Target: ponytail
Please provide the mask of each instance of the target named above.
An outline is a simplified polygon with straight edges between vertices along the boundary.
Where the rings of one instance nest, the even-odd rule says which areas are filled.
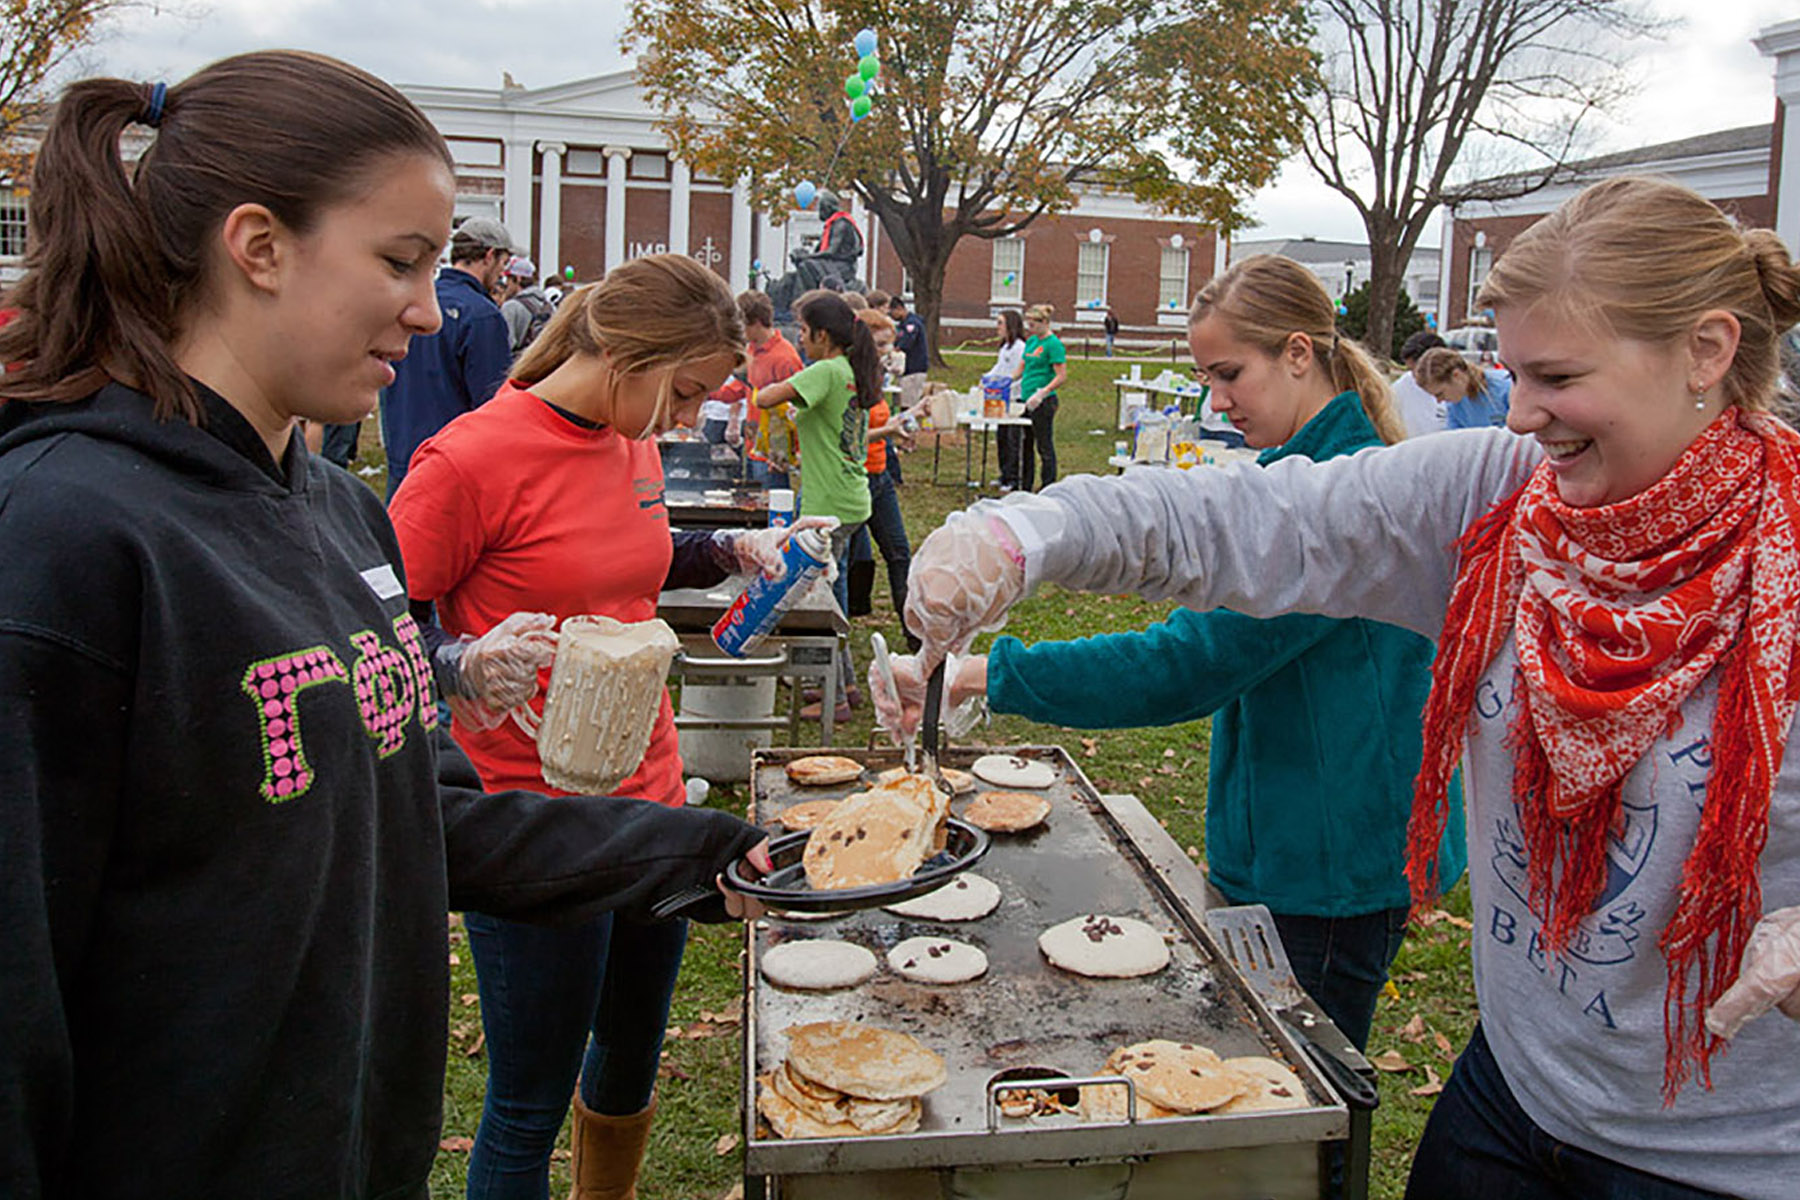
[[[797,315],[810,328],[821,331],[845,354],[853,373],[858,408],[870,410],[880,401],[883,372],[877,347],[867,324],[856,319],[855,313],[841,297],[828,291],[819,291],[802,300]]]
[[[1356,341],[1339,336],[1335,340],[1328,357],[1331,379],[1338,392],[1353,391],[1359,396],[1365,416],[1385,444],[1391,445],[1405,439],[1406,432],[1395,406],[1390,385],[1364,348]]]
[[[23,277],[5,300],[18,316],[0,331],[0,360],[15,365],[0,381],[0,399],[70,401],[90,395],[112,378],[144,391],[155,399],[157,416],[200,420],[198,402],[170,347],[174,332],[172,297],[159,261],[150,216],[127,175],[118,149],[124,130],[149,109],[153,87],[114,79],[94,79],[73,84],[62,96],[36,159],[29,196],[30,238]],[[180,105],[179,92],[169,95],[168,110]]]
[[[193,387],[175,359],[173,346],[206,290],[223,221],[240,204],[260,204],[296,234],[310,231],[324,209],[357,194],[379,160],[403,153],[423,154],[454,170],[446,144],[423,114],[388,84],[339,60],[305,52],[273,51],[240,55],[214,63],[173,88],[109,79],[82,80],[63,92],[37,156],[29,200],[30,233],[23,277],[4,301],[18,316],[0,331],[0,400],[63,401],[81,399],[112,379],[147,393],[159,418],[204,419]],[[133,121],[152,126],[157,136],[128,177],[120,149],[121,135]]]
[[[722,278],[689,256],[665,253],[640,257],[608,272],[601,282],[585,286],[564,299],[544,329],[513,365],[511,377],[527,384],[539,383],[573,355],[607,353],[618,372],[627,373],[666,367],[720,353],[742,356],[745,338],[743,313]]]

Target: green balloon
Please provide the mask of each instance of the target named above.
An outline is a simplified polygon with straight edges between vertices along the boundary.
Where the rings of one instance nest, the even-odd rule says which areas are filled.
[[[872,101],[869,96],[865,95],[854,99],[851,108],[853,118],[859,120],[867,116],[872,109]]]
[[[844,87],[846,95],[853,100],[863,96],[867,89],[867,85],[861,74],[853,74],[847,78]]]
[[[859,74],[863,80],[873,80],[879,72],[879,59],[874,55],[866,55],[859,60]]]

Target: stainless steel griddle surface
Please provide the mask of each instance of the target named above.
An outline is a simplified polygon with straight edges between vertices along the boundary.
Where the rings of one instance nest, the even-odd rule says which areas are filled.
[[[949,1082],[926,1097],[920,1132],[881,1138],[782,1141],[753,1122],[747,1169],[761,1173],[1011,1162],[1342,1136],[1348,1118],[1309,1066],[1285,1049],[1232,967],[1179,914],[1072,760],[1058,747],[1013,748],[1057,770],[1046,823],[1023,834],[995,834],[993,848],[974,871],[1000,886],[1000,907],[978,922],[920,922],[877,909],[828,919],[765,918],[752,928],[747,1036],[754,1043],[754,1076],[785,1060],[787,1026],[819,1020],[857,1020],[909,1033],[946,1059]],[[986,1136],[986,1088],[991,1077],[1008,1068],[1047,1065],[1071,1075],[1092,1075],[1118,1046],[1157,1037],[1206,1045],[1222,1056],[1264,1055],[1284,1060],[1310,1084],[1313,1109],[1110,1125],[1087,1124],[1070,1115],[1001,1120],[998,1135]],[[1170,944],[1171,964],[1159,973],[1132,979],[1091,979],[1052,967],[1037,947],[1038,934],[1055,924],[1089,913],[1136,917],[1163,932]],[[874,951],[881,966],[874,978],[855,988],[819,993],[779,989],[755,974],[759,955],[787,940],[835,937]],[[886,952],[905,937],[937,935],[971,943],[987,953],[990,969],[980,980],[949,986],[909,983],[886,969]],[[782,808],[799,801],[847,796],[868,783],[802,789],[788,781],[782,764],[809,751],[773,750],[756,754],[752,785],[754,819],[772,827]],[[869,764],[868,777],[899,762],[896,755],[836,750]],[[943,754],[943,765],[966,769],[985,749],[952,749]],[[951,811],[960,816],[971,796],[957,797]]]

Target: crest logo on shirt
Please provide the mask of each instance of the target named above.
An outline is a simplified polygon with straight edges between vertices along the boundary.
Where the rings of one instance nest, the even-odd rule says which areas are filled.
[[[1621,823],[1607,838],[1607,879],[1593,911],[1582,919],[1564,951],[1567,957],[1594,965],[1609,965],[1632,960],[1641,931],[1638,927],[1645,914],[1639,903],[1622,896],[1649,860],[1658,827],[1656,806],[1622,805]],[[1528,854],[1515,819],[1510,815],[1496,822],[1493,864],[1495,874],[1522,904],[1529,906],[1530,889],[1527,874]]]

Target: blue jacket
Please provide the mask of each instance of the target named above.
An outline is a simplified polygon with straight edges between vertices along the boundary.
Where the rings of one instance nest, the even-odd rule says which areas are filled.
[[[1505,426],[1509,412],[1511,378],[1506,372],[1483,367],[1483,389],[1478,395],[1454,401],[1446,406],[1446,429],[1501,427]]]
[[[1078,728],[1122,728],[1173,724],[1213,715],[1206,831],[1210,878],[1230,901],[1265,903],[1274,913],[1334,917],[1367,914],[1406,905],[1405,835],[1421,753],[1421,713],[1429,688],[1433,645],[1417,634],[1377,622],[1299,614],[1260,620],[1222,609],[1203,613],[1181,609],[1148,630],[1026,647],[1011,636],[996,640],[988,662],[988,697],[994,710]],[[1287,443],[1261,454],[1262,465],[1292,454],[1323,460],[1381,444],[1353,392],[1337,396]],[[1460,787],[1453,783],[1451,820],[1440,849],[1440,877],[1448,884],[1461,876],[1466,860]]]
[[[474,276],[457,268],[445,267],[436,278],[436,295],[444,323],[437,334],[412,338],[406,358],[396,366],[396,381],[382,393],[381,426],[388,464],[388,498],[395,494],[417,447],[462,413],[470,411],[492,397],[506,378],[511,362],[508,330],[503,316]]]

